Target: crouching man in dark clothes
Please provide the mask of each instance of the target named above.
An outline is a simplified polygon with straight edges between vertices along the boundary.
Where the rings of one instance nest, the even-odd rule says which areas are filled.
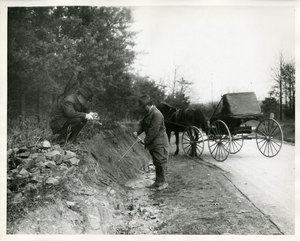
[[[87,120],[91,120],[97,117],[97,113],[90,112],[89,107],[92,100],[93,94],[92,89],[87,86],[83,86],[74,94],[69,95],[64,98],[54,109],[51,116],[50,126],[54,134],[59,134],[57,141],[60,145],[67,141],[70,142],[74,142],[77,136],[85,124],[86,124]]]
[[[144,144],[146,149],[148,149],[152,157],[155,168],[156,173],[155,182],[151,185],[146,187],[151,188],[155,188],[158,190],[162,190],[168,187],[167,179],[167,170],[168,150],[169,144],[166,132],[163,115],[161,113],[152,103],[149,96],[145,95],[140,98],[138,102],[141,109],[145,114],[145,116],[140,123],[137,132],[133,133],[138,136],[143,132],[145,132],[146,136],[144,140]]]

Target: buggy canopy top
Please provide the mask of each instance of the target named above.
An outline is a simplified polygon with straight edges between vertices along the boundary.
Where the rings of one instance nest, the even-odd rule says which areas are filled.
[[[220,114],[224,116],[228,116],[243,117],[261,115],[261,110],[256,96],[254,92],[241,92],[239,93],[232,93],[224,94],[222,97],[222,103],[223,101],[222,109]]]

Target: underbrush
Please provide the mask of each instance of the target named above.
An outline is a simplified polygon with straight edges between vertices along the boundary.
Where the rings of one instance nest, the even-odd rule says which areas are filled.
[[[8,149],[13,148],[17,146],[32,146],[36,145],[39,141],[44,140],[50,139],[51,137],[51,131],[49,125],[49,120],[47,119],[43,119],[39,121],[35,118],[31,117],[29,117],[22,120],[23,121],[15,120],[8,120],[7,133],[7,147]]]
[[[7,217],[7,223],[14,223],[26,216],[28,212],[32,211],[39,207],[46,206],[55,202],[56,198],[64,199],[69,192],[68,184],[75,174],[74,169],[70,168],[66,171],[56,169],[34,166],[38,162],[36,157],[42,158],[43,162],[50,161],[45,159],[46,150],[41,150],[41,141],[48,140],[53,146],[52,137],[52,132],[49,126],[49,119],[45,119],[38,121],[33,117],[20,120],[9,120],[7,130]],[[73,150],[80,154],[81,146],[68,143],[61,148],[67,150]],[[47,183],[47,178],[60,176],[58,183],[54,185]],[[26,150],[23,152],[28,152],[28,158],[20,157],[22,147]],[[7,232],[12,233],[9,225]],[[87,135],[88,128],[82,136]]]
[[[108,121],[104,123],[89,121],[79,134],[75,144],[56,145],[52,140],[52,134],[47,120],[37,122],[30,118],[20,123],[11,121],[8,126],[7,153],[7,234],[13,234],[25,231],[32,233],[56,233],[55,229],[47,229],[47,221],[52,220],[56,225],[60,225],[63,218],[56,220],[50,212],[45,221],[34,221],[37,210],[46,210],[50,207],[55,208],[60,207],[59,212],[72,214],[68,211],[76,211],[85,210],[81,216],[88,219],[93,224],[93,206],[86,205],[87,198],[92,202],[101,202],[109,196],[113,200],[109,201],[114,208],[120,209],[121,205],[119,196],[123,195],[123,185],[126,180],[135,176],[141,166],[148,162],[149,157],[145,157],[145,151],[142,146],[136,145],[131,155],[124,158],[121,162],[117,162],[125,151],[133,144],[134,138],[131,134],[131,128],[135,125],[128,121],[117,122]],[[47,140],[51,143],[51,147],[43,147],[42,140]],[[77,164],[69,162],[73,157],[78,160]],[[30,224],[42,228],[32,229]],[[103,198],[95,197],[100,194],[107,196]],[[89,190],[95,190],[96,196]],[[82,224],[76,224],[75,229]],[[59,231],[63,233],[64,227]],[[90,213],[87,215],[87,208]],[[76,210],[79,205],[80,210]],[[64,222],[68,222],[67,217]],[[73,232],[73,230],[64,232]]]
[[[282,128],[284,140],[290,142],[295,143],[295,121],[291,119],[287,119],[280,122]]]
[[[285,119],[281,121],[277,120],[279,123],[282,129],[283,135],[283,140],[291,143],[295,143],[295,120],[293,119]],[[257,121],[249,121],[248,120],[247,125],[255,127],[258,127],[256,126],[260,123]],[[266,118],[268,118],[267,116]]]
[[[49,125],[49,118],[44,118],[39,121],[33,117],[27,117],[21,121],[17,120],[8,120],[7,133],[7,149],[11,149],[17,146],[36,146],[40,141],[47,140],[51,141],[53,139],[52,132]],[[88,121],[87,123],[79,134],[77,138],[79,142],[87,141],[85,140],[92,138],[96,134],[100,132],[105,129],[111,129],[123,124],[130,125],[131,121],[127,120],[128,121],[116,122],[104,118],[101,122],[95,121]]]

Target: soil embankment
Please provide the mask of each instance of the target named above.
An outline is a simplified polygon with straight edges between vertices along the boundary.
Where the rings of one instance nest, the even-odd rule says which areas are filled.
[[[61,147],[53,146],[49,149],[30,154],[28,148],[28,158],[23,159],[24,153],[9,158],[8,162],[19,160],[19,165],[8,170],[7,233],[12,234],[79,234],[85,233],[92,234],[113,234],[118,233],[118,225],[123,222],[121,215],[126,208],[123,204],[127,202],[127,197],[125,183],[129,180],[137,177],[143,169],[147,168],[150,158],[141,144],[136,143],[130,152],[120,161],[121,156],[126,152],[135,141],[131,134],[131,130],[123,126],[116,126],[109,129],[102,129],[92,138],[81,145],[73,146],[68,145]],[[72,152],[71,160],[77,160],[76,165],[71,165],[69,157]],[[15,185],[21,181],[23,185]],[[30,166],[26,165],[30,162]]]
[[[43,192],[41,201],[36,201],[32,207],[28,207],[22,218],[11,219],[8,223],[8,233],[13,234],[135,234],[268,234],[282,234],[277,226],[245,197],[228,179],[222,170],[200,160],[194,160],[184,156],[171,156],[168,165],[169,188],[159,192],[150,190],[144,187],[151,183],[154,176],[153,166],[149,166],[150,156],[138,142],[123,160],[117,161],[135,141],[127,127],[116,127],[108,130],[102,130],[90,140],[73,150],[80,161],[77,166],[71,167],[63,182],[56,186],[49,184],[44,186],[48,190]]]

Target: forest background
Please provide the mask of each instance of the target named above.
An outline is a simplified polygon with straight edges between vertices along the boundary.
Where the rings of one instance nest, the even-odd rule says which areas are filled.
[[[101,120],[105,122],[127,120],[131,121],[140,118],[136,106],[138,97],[144,94],[150,95],[156,102],[164,101],[178,108],[185,108],[191,106],[200,106],[208,120],[217,103],[190,103],[188,93],[192,83],[174,70],[174,77],[168,85],[163,85],[146,76],[142,76],[135,72],[133,65],[134,60],[138,54],[134,49],[136,32],[132,31],[130,27],[133,21],[130,8],[110,7],[9,7],[8,12],[8,101],[7,109],[8,127],[8,146],[30,138],[40,138],[49,136],[49,117],[52,107],[64,96],[75,91],[81,84],[87,84],[93,87],[95,95],[92,109],[99,113]],[[295,109],[295,62],[286,62],[281,55],[277,66],[272,67],[274,85],[267,96],[261,103],[262,110],[266,116],[273,112],[276,118],[287,123],[294,123]]]

